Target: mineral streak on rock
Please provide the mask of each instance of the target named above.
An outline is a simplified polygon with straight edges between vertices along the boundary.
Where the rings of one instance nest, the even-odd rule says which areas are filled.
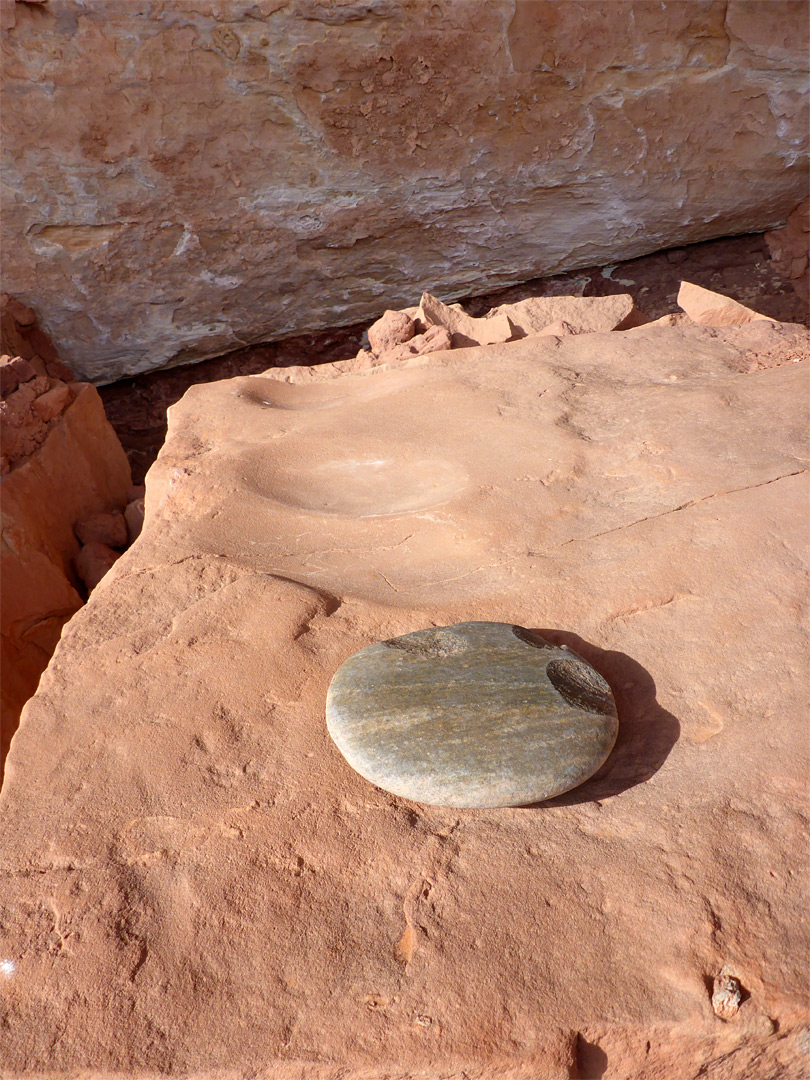
[[[611,751],[619,731],[615,705],[608,683],[588,664],[565,648],[539,647],[526,630],[502,623],[466,622],[451,626],[422,630],[368,646],[347,660],[334,676],[327,697],[327,722],[330,734],[350,765],[368,780],[397,795],[430,804],[467,808],[525,805],[558,795],[582,783],[601,766]]]

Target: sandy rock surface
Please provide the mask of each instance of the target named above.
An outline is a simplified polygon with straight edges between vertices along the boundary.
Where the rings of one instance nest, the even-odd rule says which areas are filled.
[[[806,351],[759,371],[745,335],[770,323],[718,328],[681,322],[610,333],[540,338],[444,353],[303,385],[258,375],[193,387],[170,412],[169,439],[148,477],[144,530],[69,624],[12,745],[0,806],[2,1032],[0,1071],[13,1076],[255,1076],[320,1080],[473,1076],[531,1080],[600,1076],[607,1080],[801,1078],[807,1052],[806,631],[798,615],[807,532]],[[423,806],[382,793],[352,771],[329,739],[323,718],[326,687],[342,661],[373,641],[469,619],[520,623],[576,650],[608,680],[619,708],[620,738],[605,766],[583,787],[537,808],[462,811]]]
[[[378,316],[380,296],[397,308],[425,289],[459,297],[567,269],[616,262],[675,245],[780,226],[807,191],[807,5],[791,0],[709,2],[537,3],[398,3],[387,0],[188,0],[91,3],[69,0],[35,4],[4,1],[4,137],[8,182],[3,214],[5,287],[37,308],[57,346],[81,378],[103,382],[319,327],[343,326]]]

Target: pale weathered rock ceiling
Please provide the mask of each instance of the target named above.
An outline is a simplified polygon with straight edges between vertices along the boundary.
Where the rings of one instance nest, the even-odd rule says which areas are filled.
[[[181,2],[52,0],[41,4],[5,3],[5,106],[4,287],[35,307],[58,347],[80,376],[100,382],[302,330],[369,319],[427,289],[451,297],[576,266],[619,260],[662,247],[778,225],[805,194],[807,121],[801,106],[806,87],[806,11],[803,3],[521,3],[235,0]]]

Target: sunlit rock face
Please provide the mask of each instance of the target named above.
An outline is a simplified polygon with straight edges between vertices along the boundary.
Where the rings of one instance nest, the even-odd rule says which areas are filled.
[[[3,221],[6,288],[34,307],[78,377],[100,382],[308,329],[369,319],[427,289],[451,297],[574,267],[604,263],[670,246],[779,225],[805,194],[807,121],[803,108],[807,29],[804,3],[579,3],[573,2],[399,3],[394,0],[249,0],[94,4],[55,0],[45,4],[4,5],[7,182]]]
[[[804,1077],[807,1053],[807,627],[803,615],[807,513],[807,347],[792,329],[684,288],[684,305],[716,322],[666,321],[622,331],[543,336],[421,355],[356,371],[294,369],[195,385],[170,410],[167,442],[148,475],[143,530],[70,621],[12,740],[0,802],[0,1031],[2,1077],[242,1077],[368,1080],[372,1077],[499,1077],[511,1080]],[[586,780],[541,806],[504,806],[559,789]],[[502,730],[481,723],[501,704]],[[368,654],[385,681],[369,686]],[[422,756],[412,721],[431,737]],[[395,751],[393,726],[411,729]]]

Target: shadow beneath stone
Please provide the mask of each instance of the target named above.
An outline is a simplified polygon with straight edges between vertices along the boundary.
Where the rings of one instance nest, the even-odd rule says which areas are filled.
[[[629,656],[619,652],[607,651],[589,643],[574,633],[549,629],[531,628],[554,645],[566,645],[594,667],[609,684],[616,703],[619,720],[619,732],[616,744],[607,760],[589,780],[566,794],[530,805],[534,807],[552,807],[576,805],[608,798],[646,781],[660,769],[680,735],[680,725],[677,719],[657,703],[655,682],[649,672]]]

